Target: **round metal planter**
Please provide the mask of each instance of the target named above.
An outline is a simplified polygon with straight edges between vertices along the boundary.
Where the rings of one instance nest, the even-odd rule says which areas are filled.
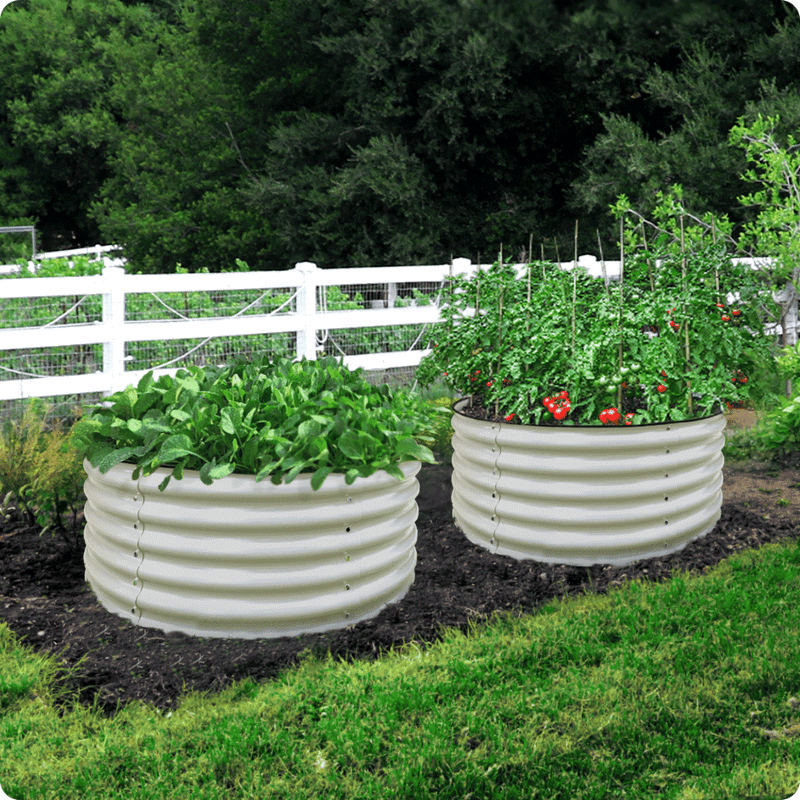
[[[454,522],[471,541],[501,555],[544,562],[587,566],[600,563],[619,565],[672,553],[711,531],[720,517],[725,416],[721,414],[683,422],[624,427],[514,425],[470,418],[460,412],[468,402],[468,397],[454,404],[452,499]]]
[[[403,482],[382,471],[347,485],[342,474],[330,474],[317,492],[310,487],[311,475],[300,474],[290,485],[256,481],[254,476],[234,474],[205,486],[196,471],[185,470],[183,480],[172,480],[162,493],[156,487],[171,470],[161,468],[149,476],[132,481],[133,465],[123,463],[102,474],[85,460],[86,578],[103,607],[139,625],[206,637],[269,638],[342,628],[376,615],[386,606],[403,598],[414,580],[419,461],[401,463]]]

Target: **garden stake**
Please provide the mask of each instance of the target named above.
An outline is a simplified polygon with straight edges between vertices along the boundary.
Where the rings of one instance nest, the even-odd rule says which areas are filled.
[[[648,270],[648,274],[652,291],[654,292],[654,281],[651,266],[650,258],[646,257],[646,262]],[[646,253],[647,249],[646,234],[643,219],[640,223],[642,235],[643,243]]]
[[[600,229],[596,230],[597,234],[599,250],[601,258],[601,266],[604,284],[605,291],[608,297],[610,296],[608,283],[608,279],[604,257],[602,247],[602,245],[599,234],[599,230]]]
[[[497,369],[499,375],[500,359],[500,351],[501,345],[500,341],[502,322],[502,291],[503,287],[501,278],[500,290],[499,311],[498,344],[498,356]],[[502,269],[504,264],[503,253],[503,245],[501,241],[499,257],[499,262]],[[498,415],[498,401],[496,398],[495,403],[495,414]]]
[[[542,274],[543,282],[546,278],[545,265],[544,248],[544,244],[542,241],[541,246],[541,256],[542,270]]]
[[[721,302],[720,298],[719,283],[719,271],[718,267],[715,262],[715,283],[717,299],[717,303]],[[714,245],[716,245],[716,239],[715,220],[712,216],[712,240]]]
[[[620,335],[618,355],[618,370],[622,369],[623,345],[623,287],[624,265],[624,247],[623,222],[621,218],[620,223],[620,272],[619,279],[620,283],[619,292],[619,329]],[[622,387],[621,382],[617,389],[617,406],[621,410],[622,402]]]
[[[684,234],[684,218],[682,214],[680,218],[681,238],[681,255],[683,302],[682,306],[683,314],[685,350],[685,359],[688,365],[690,361],[690,350],[688,329],[689,327],[689,321],[686,316],[686,264]],[[691,417],[692,412],[692,406],[691,381],[687,378],[687,390],[688,410]]]
[[[574,363],[575,353],[575,345],[576,331],[575,327],[576,323],[575,318],[576,296],[577,273],[578,222],[576,219],[575,226],[574,249],[573,274],[573,286],[572,309],[572,358]]]

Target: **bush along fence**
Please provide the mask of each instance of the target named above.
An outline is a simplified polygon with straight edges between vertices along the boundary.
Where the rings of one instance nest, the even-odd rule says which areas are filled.
[[[225,364],[233,354],[233,340],[251,343],[250,354],[269,352],[298,360],[323,355],[341,356],[348,367],[369,371],[416,367],[431,351],[432,327],[442,321],[441,308],[447,301],[444,285],[459,276],[470,276],[490,266],[472,264],[469,259],[454,259],[452,264],[341,269],[321,269],[313,263],[299,263],[292,270],[252,272],[240,261],[240,272],[156,275],[127,274],[123,267],[77,264],[78,275],[66,277],[16,277],[0,281],[0,401],[42,397],[101,394],[107,396],[137,382],[152,368],[157,378],[191,364]],[[797,298],[784,292],[784,309],[766,310],[761,319],[767,332],[793,345],[797,340]],[[619,262],[601,262],[589,255],[557,266],[613,281],[619,278]],[[520,280],[529,280],[528,264],[508,265]],[[759,269],[759,260],[750,258],[752,269]]]

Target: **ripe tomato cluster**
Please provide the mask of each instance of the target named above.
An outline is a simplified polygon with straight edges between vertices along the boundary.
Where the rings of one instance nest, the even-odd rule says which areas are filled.
[[[679,331],[681,326],[679,322],[676,322],[672,317],[677,309],[676,305],[669,313],[670,318],[669,323],[670,328],[675,331]],[[658,327],[654,325],[646,325],[642,328],[653,333],[658,333]],[[735,317],[741,316],[742,312],[740,308],[731,309],[731,315]],[[731,322],[731,317],[727,314],[722,314],[721,318],[723,322]],[[716,303],[717,307],[725,311],[725,305],[722,303]]]
[[[600,412],[599,418],[602,423],[614,425],[618,424],[623,417],[616,407],[610,407]],[[624,416],[624,421],[625,425],[633,425],[635,415],[632,411]]]
[[[561,421],[567,416],[571,407],[568,392],[565,390],[552,397],[549,396],[544,399],[543,404],[553,415],[556,420]]]

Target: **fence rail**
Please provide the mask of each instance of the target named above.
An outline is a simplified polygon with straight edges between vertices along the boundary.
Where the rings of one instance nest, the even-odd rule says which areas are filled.
[[[317,358],[317,333],[340,328],[350,329],[436,323],[441,319],[437,306],[334,311],[321,311],[317,299],[317,288],[368,283],[382,284],[442,282],[451,265],[322,270],[312,263],[300,263],[292,271],[159,275],[127,275],[122,267],[105,267],[101,276],[28,278],[0,281],[0,299],[55,297],[102,296],[102,320],[83,324],[49,324],[40,328],[18,327],[0,329],[0,351],[103,344],[103,368],[94,372],[72,375],[12,378],[0,381],[0,400],[96,393],[110,394],[138,381],[148,370],[126,370],[125,344],[129,342],[241,336],[276,333],[295,334],[295,358]],[[126,297],[133,294],[176,292],[208,293],[241,290],[267,290],[287,287],[292,292],[290,308],[277,313],[193,319],[134,321],[125,318]],[[428,350],[408,351],[345,356],[343,361],[352,369],[380,370],[417,365]],[[153,370],[156,376],[175,373],[181,366]],[[391,290],[387,290],[387,305],[394,303]]]
[[[0,279],[0,300],[18,298],[71,297],[84,299],[91,296],[102,296],[102,319],[85,323],[63,324],[64,313],[41,327],[0,328],[0,352],[102,344],[102,369],[73,375],[39,376],[0,366],[4,374],[21,376],[0,381],[0,400],[93,394],[108,395],[136,382],[149,370],[126,370],[126,344],[134,342],[239,336],[292,333],[294,357],[314,359],[328,330],[437,324],[441,319],[439,304],[395,307],[398,284],[443,285],[447,276],[472,273],[489,265],[475,265],[468,259],[455,259],[452,264],[341,269],[321,269],[312,263],[299,263],[292,270],[203,274],[128,275],[121,266],[105,266],[100,276]],[[148,293],[216,293],[241,290],[271,290],[280,288],[289,290],[288,299],[269,313],[180,319],[136,320],[126,319],[126,296]],[[401,351],[343,356],[344,363],[352,369],[361,367],[368,371],[417,366],[429,350],[413,348]],[[324,300],[326,288],[370,284],[382,287],[382,298],[372,302],[373,308],[327,311]],[[592,256],[582,256],[577,263],[593,276],[600,276],[604,267],[608,279],[619,278],[619,262],[600,263]],[[798,333],[796,295],[784,320],[788,330]],[[162,364],[153,369],[155,375],[174,374],[181,367]],[[766,326],[768,334],[779,335],[783,328],[777,323]],[[518,264],[514,266],[522,277],[528,265]],[[749,259],[755,270],[760,266],[758,260]],[[560,265],[567,270],[573,267],[572,261]]]

